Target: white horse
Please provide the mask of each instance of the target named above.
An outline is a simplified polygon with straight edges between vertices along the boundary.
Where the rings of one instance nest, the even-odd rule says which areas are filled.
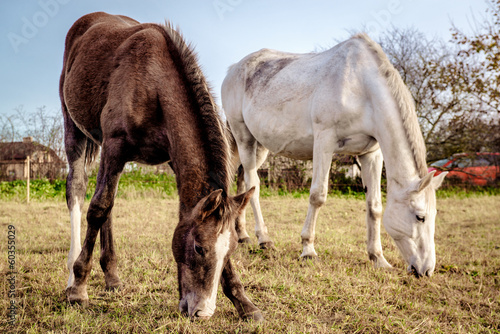
[[[408,265],[408,270],[418,276],[431,276],[435,267],[435,251],[434,240],[436,209],[435,189],[441,185],[445,172],[434,178],[434,172],[427,173],[426,149],[417,119],[413,99],[398,72],[391,64],[379,45],[362,33],[322,53],[295,54],[265,49],[252,53],[230,68],[222,86],[222,104],[237,145],[240,160],[244,170],[244,179],[247,189],[257,188],[250,201],[256,221],[255,233],[262,247],[272,246],[259,204],[259,181],[257,170],[266,158],[268,150],[295,159],[313,159],[313,174],[307,215],[301,235],[303,247],[302,258],[318,257],[314,248],[315,226],[319,209],[326,200],[329,171],[333,153],[358,155],[362,168],[362,177],[366,192],[367,210],[367,249],[369,258],[377,268],[392,267],[383,256],[380,238],[380,222],[382,218],[382,206],[380,186],[381,172],[384,158],[387,175],[387,204],[383,219],[385,228],[394,240]],[[248,238],[243,215],[237,228],[240,240]]]

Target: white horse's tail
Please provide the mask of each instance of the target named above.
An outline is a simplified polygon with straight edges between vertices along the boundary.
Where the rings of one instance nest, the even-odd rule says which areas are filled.
[[[365,43],[379,60],[379,72],[384,76],[394,98],[399,108],[403,122],[403,126],[405,130],[414,158],[420,178],[427,174],[426,151],[425,145],[418,121],[413,98],[410,92],[399,73],[391,63],[379,44],[370,39],[365,33],[358,34],[353,37],[364,41]]]
[[[236,169],[240,166],[240,162],[238,149],[236,141],[230,127],[229,123],[226,120],[226,123],[224,127],[224,133],[228,144],[230,156],[231,168],[232,171],[236,171]]]

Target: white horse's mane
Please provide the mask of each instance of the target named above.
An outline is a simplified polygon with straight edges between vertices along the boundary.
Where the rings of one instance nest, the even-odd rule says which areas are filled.
[[[426,149],[425,145],[416,114],[414,101],[410,92],[403,81],[399,73],[391,63],[379,44],[376,43],[365,34],[361,33],[352,37],[363,40],[378,59],[380,72],[385,78],[393,96],[398,104],[403,123],[403,125],[415,162],[418,173],[420,177],[424,177],[427,173],[426,154]]]

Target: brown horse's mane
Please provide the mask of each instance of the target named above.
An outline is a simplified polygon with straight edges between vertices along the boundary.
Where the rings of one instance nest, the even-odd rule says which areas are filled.
[[[167,43],[170,53],[174,57],[178,57],[176,63],[182,67],[179,73],[183,74],[188,87],[191,91],[189,93],[198,106],[200,124],[199,125],[207,156],[209,178],[208,183],[215,189],[223,189],[225,193],[229,190],[231,165],[230,164],[228,143],[225,134],[225,127],[213,98],[212,89],[206,80],[198,63],[198,57],[191,44],[187,44],[179,30],[174,28],[170,22],[166,21],[163,27],[168,37],[172,43]]]

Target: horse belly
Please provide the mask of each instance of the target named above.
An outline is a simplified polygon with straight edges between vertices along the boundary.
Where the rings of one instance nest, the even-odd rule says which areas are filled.
[[[313,139],[311,135],[311,138],[304,138],[300,140],[287,142],[285,146],[280,149],[282,150],[275,152],[278,154],[289,158],[301,160],[311,160],[313,157]]]
[[[293,159],[308,160],[312,159],[313,155],[314,138],[311,123],[306,114],[288,113],[278,113],[276,114],[259,112],[254,114],[253,117],[249,117],[245,121],[250,131],[257,141],[272,152],[276,154],[282,155]],[[264,115],[267,116],[261,119],[257,115]]]
[[[334,152],[338,154],[357,155],[361,155],[378,149],[378,143],[375,138],[368,135],[362,134],[355,134],[347,136],[341,137],[337,142],[337,148]]]

